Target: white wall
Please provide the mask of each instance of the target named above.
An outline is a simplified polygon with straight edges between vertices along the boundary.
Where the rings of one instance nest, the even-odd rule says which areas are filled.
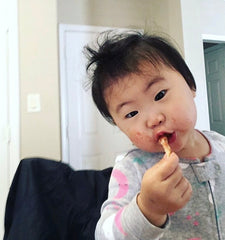
[[[199,13],[200,23],[201,33],[206,34],[221,35],[225,36],[225,0],[199,0]]]
[[[60,123],[59,92],[58,59],[58,45],[57,22],[57,7],[56,0],[19,0],[19,40],[20,56],[21,104],[21,158],[37,156],[49,158],[58,160],[61,159]],[[28,94],[39,94],[41,109],[37,112],[27,112],[27,98]]]
[[[131,28],[143,29],[148,32],[162,33],[167,34],[174,39],[181,50],[183,49],[182,26],[180,4],[180,0],[140,0],[109,0],[105,1],[99,0],[94,0],[90,1],[86,0],[57,0],[58,6],[58,23],[88,25],[112,27]]]
[[[202,34],[211,34],[216,35],[225,36],[225,29],[224,25],[225,21],[225,0],[181,0],[182,23],[183,27],[184,51],[185,58],[195,78],[197,85],[197,95],[196,100],[198,115],[197,128],[202,129],[209,129],[209,119],[208,106],[207,93],[204,60],[203,45]]]

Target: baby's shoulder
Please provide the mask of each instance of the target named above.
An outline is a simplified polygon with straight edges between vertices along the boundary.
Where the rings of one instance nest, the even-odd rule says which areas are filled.
[[[203,131],[202,133],[204,134],[210,144],[212,151],[217,152],[224,153],[225,151],[225,136],[217,132],[213,131]]]
[[[133,166],[136,168],[137,166],[138,168],[141,167],[148,168],[153,165],[161,159],[163,155],[163,153],[152,153],[143,151],[139,149],[133,149],[123,154],[123,156],[121,158],[117,159],[116,164],[117,166],[122,165],[128,167],[132,165]]]
[[[215,131],[209,131],[205,130],[201,132],[208,138],[208,139],[212,141],[212,140],[218,142],[224,142],[225,144],[225,136]]]

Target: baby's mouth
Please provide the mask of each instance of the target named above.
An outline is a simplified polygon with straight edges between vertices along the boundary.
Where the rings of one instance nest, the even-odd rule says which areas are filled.
[[[157,140],[158,142],[161,137],[166,137],[168,141],[169,144],[173,143],[176,139],[176,133],[174,132],[170,133],[165,132],[161,133],[157,136]]]
[[[173,133],[167,134],[168,143],[170,144],[174,142],[176,139],[176,134],[174,131]]]

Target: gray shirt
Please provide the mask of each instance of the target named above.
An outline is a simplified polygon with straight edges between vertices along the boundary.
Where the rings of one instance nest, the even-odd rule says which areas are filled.
[[[108,199],[103,203],[101,211],[101,217],[97,225],[95,235],[96,240],[120,240],[124,239],[131,240],[150,240],[157,239],[172,240],[176,239],[187,240],[206,240],[225,239],[225,193],[224,189],[225,183],[225,137],[215,132],[203,131],[202,133],[209,141],[211,148],[211,153],[205,157],[203,163],[198,159],[180,159],[180,165],[184,175],[192,185],[193,193],[191,198],[184,208],[176,212],[169,213],[167,222],[163,228],[157,227],[153,225],[147,220],[138,207],[136,201],[136,197],[140,190],[142,178],[146,170],[150,168],[163,157],[164,153],[149,153],[136,149],[131,151],[120,161],[115,164],[110,181]]]

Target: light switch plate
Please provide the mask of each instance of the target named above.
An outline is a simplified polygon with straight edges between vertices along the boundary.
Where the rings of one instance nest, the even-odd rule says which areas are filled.
[[[30,112],[40,112],[41,110],[40,98],[40,94],[36,94],[37,93],[33,94],[28,94],[27,97],[27,111]]]

